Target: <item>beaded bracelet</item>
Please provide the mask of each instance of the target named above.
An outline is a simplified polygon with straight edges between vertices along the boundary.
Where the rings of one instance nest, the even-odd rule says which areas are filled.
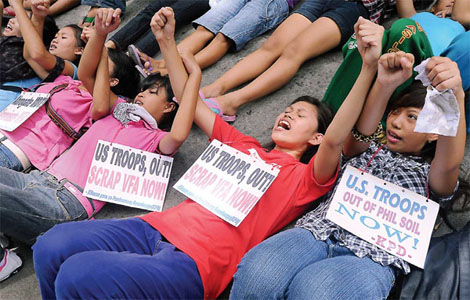
[[[379,123],[376,130],[373,134],[368,136],[363,134],[358,131],[356,127],[353,128],[351,134],[352,132],[352,136],[358,141],[364,143],[368,143],[374,140],[377,140],[382,139],[384,133],[382,124],[380,123]]]

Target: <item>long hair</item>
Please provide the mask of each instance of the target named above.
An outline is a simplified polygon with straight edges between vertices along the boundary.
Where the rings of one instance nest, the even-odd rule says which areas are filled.
[[[77,48],[81,48],[85,47],[86,43],[81,39],[82,28],[75,24],[70,24],[63,27],[64,28],[71,28],[74,32],[74,36],[76,40],[76,46]],[[76,58],[73,62],[74,64],[78,66],[79,62],[80,62],[81,56],[80,54],[76,54]]]
[[[402,91],[400,93],[395,100],[390,103],[387,109],[387,114],[394,110],[405,107],[423,108],[427,91],[425,85],[424,87],[420,81],[414,81],[413,83]],[[422,149],[420,154],[422,158],[429,162],[434,158],[437,141],[432,141],[434,142],[426,143]]]
[[[176,101],[172,101],[174,96],[170,81],[168,76],[162,76],[159,74],[152,74],[143,80],[141,90],[142,91],[153,87],[158,88],[164,88],[166,92],[167,96],[166,102],[173,102],[175,105],[175,109],[170,112],[166,113],[161,121],[158,125],[160,129],[167,130],[171,129],[172,124],[178,110],[179,105]]]
[[[111,89],[114,94],[122,96],[133,99],[139,91],[140,80],[140,76],[138,72],[133,63],[132,59],[123,52],[119,50],[108,48],[108,55],[110,59],[114,64],[113,72],[109,76],[120,80],[116,86],[111,87]]]

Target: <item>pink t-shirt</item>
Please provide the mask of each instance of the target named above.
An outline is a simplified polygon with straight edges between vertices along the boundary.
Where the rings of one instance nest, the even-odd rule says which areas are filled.
[[[51,164],[53,160],[65,151],[72,144],[73,139],[66,135],[50,118],[47,114],[44,106],[42,106],[27,120],[12,132],[2,130],[1,132],[20,148],[26,155],[34,166],[40,170],[43,170]],[[75,131],[79,131],[83,127],[90,127],[92,123],[91,110],[93,98],[87,90],[78,88],[82,82],[74,80],[70,77],[61,75],[52,83],[46,84],[38,88],[37,92],[44,93],[48,93],[54,87],[61,84],[68,83],[66,88],[52,95],[50,101],[52,107]]]
[[[94,123],[90,128],[69,150],[54,161],[51,165],[47,172],[53,175],[60,180],[65,178],[84,189],[89,169],[91,165],[98,140],[102,140],[123,145],[150,152],[156,152],[160,140],[168,133],[161,130],[152,128],[142,120],[135,122],[130,122],[125,125],[123,125],[110,114]],[[101,201],[93,201],[97,212],[103,205]]]

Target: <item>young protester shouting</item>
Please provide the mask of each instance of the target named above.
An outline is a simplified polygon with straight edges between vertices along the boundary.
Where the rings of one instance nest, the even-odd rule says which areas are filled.
[[[52,81],[61,74],[67,75],[77,79],[77,68],[85,43],[80,39],[81,29],[75,25],[67,25],[59,30],[47,49],[43,41],[43,30],[46,16],[49,14],[49,0],[32,0],[32,15],[30,19],[23,6],[22,0],[9,0],[12,7],[15,11],[16,15],[16,21],[19,25],[19,29],[24,40],[23,55],[36,76],[32,78],[10,82],[4,82],[0,88],[0,109],[4,109],[9,104],[18,96],[22,88],[28,88],[43,81]]]
[[[0,167],[0,225],[2,233],[28,243],[33,243],[36,237],[56,224],[90,218],[103,207],[104,203],[86,198],[81,193],[85,185],[97,143],[101,140],[119,144],[150,152],[157,152],[168,155],[174,154],[189,134],[193,120],[201,74],[197,70],[192,73],[187,81],[175,80],[183,86],[175,90],[175,94],[180,101],[180,105],[172,100],[173,96],[170,83],[174,78],[151,77],[144,83],[144,87],[134,100],[134,104],[130,104],[113,93],[110,88],[110,83],[108,53],[104,45],[107,34],[119,26],[119,12],[111,9],[101,9],[97,11],[96,27],[84,52],[85,59],[80,71],[84,86],[93,94],[94,101],[92,115],[101,116],[77,142],[65,153],[58,158],[44,172],[34,171],[26,174]],[[9,251],[1,251],[2,259],[0,263],[0,279],[5,279],[22,265],[13,259],[16,255]],[[168,133],[159,128],[171,127]],[[131,118],[128,111],[137,111]]]
[[[263,148],[257,140],[240,132],[223,121],[199,99],[194,121],[211,140],[216,139],[246,154],[251,154],[271,165],[281,167],[278,176],[238,227],[233,226],[190,199],[161,213],[150,213],[143,217],[120,220],[101,220],[63,224],[55,227],[39,238],[33,248],[36,273],[43,298],[156,298],[187,299],[216,298],[228,285],[242,256],[251,248],[288,224],[308,208],[310,204],[328,191],[335,181],[342,146],[360,113],[365,98],[377,68],[383,29],[361,18],[356,26],[361,52],[365,57],[363,71],[345,102],[327,129],[330,114],[322,102],[306,97],[300,97],[279,114],[274,123],[271,136],[275,146],[270,151]],[[166,7],[153,16],[152,25],[171,76],[176,73],[182,84],[187,76],[181,64],[174,39],[174,20],[172,11]],[[190,70],[199,68],[193,58],[188,65]]]
[[[433,57],[426,66],[429,79],[439,92],[451,88],[457,99],[460,112],[457,135],[454,137],[415,132],[416,120],[425,102],[426,88],[419,82],[405,89],[396,101],[391,103],[386,122],[386,146],[381,146],[372,140],[391,96],[397,87],[411,77],[414,55],[399,52],[386,54],[380,57],[377,79],[367,97],[367,101],[356,125],[344,146],[345,163],[340,174],[349,164],[372,175],[410,190],[442,204],[451,199],[456,187],[460,164],[464,155],[465,139],[464,95],[458,66],[447,58]],[[261,298],[318,299],[383,299],[387,297],[398,273],[411,271],[408,263],[347,231],[327,219],[326,215],[334,194],[336,187],[326,201],[298,221],[295,228],[275,235],[251,250],[242,260],[235,275],[231,295],[232,299]]]

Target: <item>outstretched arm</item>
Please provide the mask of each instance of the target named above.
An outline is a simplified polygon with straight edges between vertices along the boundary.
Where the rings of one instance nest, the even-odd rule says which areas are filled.
[[[194,118],[199,89],[201,81],[201,70],[195,59],[192,55],[183,56],[184,64],[189,75],[185,85],[179,108],[174,120],[169,134],[164,137],[160,142],[159,147],[160,151],[165,154],[172,154],[177,150],[186,139],[191,129]]]
[[[465,95],[462,87],[462,83],[459,70],[456,63],[445,57],[433,57],[428,63],[426,67],[428,72],[428,76],[434,86],[440,91],[448,89],[452,90],[457,99],[460,112],[460,118],[456,137],[444,136],[438,137],[435,155],[431,165],[429,177],[429,185],[434,192],[440,195],[450,195],[453,191],[457,182],[459,172],[459,168],[464,155],[466,138],[464,100]]]
[[[314,166],[314,176],[319,183],[325,183],[335,174],[340,158],[343,146],[361,112],[363,105],[377,69],[377,62],[381,52],[382,39],[384,30],[382,26],[377,25],[361,17],[354,27],[357,39],[358,49],[362,57],[363,63],[361,71],[354,85],[329,126],[318,149]]]
[[[176,43],[174,39],[174,16],[171,8],[165,7],[155,14],[151,22],[151,28],[159,44],[163,57],[165,61],[173,91],[177,99],[180,99],[184,89],[188,77],[180,56],[177,50]],[[195,114],[194,120],[199,127],[210,137],[212,134],[212,129],[215,119],[215,115],[202,101],[199,97]]]
[[[405,81],[412,75],[414,58],[412,54],[401,52],[391,53],[382,55],[379,60],[377,78],[371,90],[367,96],[366,104],[356,124],[356,130],[366,136],[372,135],[377,129],[377,127],[385,112],[387,104],[396,88]],[[344,150],[344,154],[348,156],[356,156],[363,152],[369,147],[370,143],[365,143],[357,140],[350,133],[345,144]]]
[[[93,96],[92,118],[95,120],[107,115],[117,99],[117,97],[110,89],[108,59],[107,50],[103,47],[108,33],[114,30],[119,26],[120,20],[120,9],[115,10],[104,8],[97,11],[95,29],[90,38],[85,48],[78,70],[79,77],[85,87]]]
[[[20,26],[20,27],[24,41],[24,49],[23,54],[25,59],[38,76],[43,79],[46,78],[49,73],[54,67],[56,63],[56,57],[49,53],[42,41],[42,29],[45,16],[49,13],[48,9],[50,4],[49,0],[36,0],[32,1],[33,17],[34,22],[40,28],[35,28],[32,22],[29,18],[23,6],[22,0],[9,0],[11,5],[15,11],[16,17]],[[64,69],[62,73],[73,77],[74,68],[70,63],[66,62]],[[41,33],[39,34],[39,29]]]

